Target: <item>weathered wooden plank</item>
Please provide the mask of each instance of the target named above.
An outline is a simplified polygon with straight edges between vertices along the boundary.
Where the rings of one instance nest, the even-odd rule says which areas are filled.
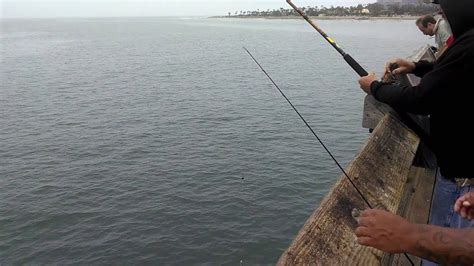
[[[436,58],[434,52],[430,49],[430,45],[427,45],[421,49],[418,53],[413,56],[408,58],[408,60],[413,61],[421,61],[419,60],[434,61]],[[421,79],[421,78],[418,77],[412,74],[408,74],[407,77],[408,82],[409,80],[409,84],[415,85],[419,83]]]
[[[428,222],[428,218],[431,204],[431,200],[435,179],[436,169],[413,167],[414,174],[416,175],[416,183],[411,191],[412,197],[407,205],[406,211],[402,215],[408,219],[408,220],[417,223],[421,223],[425,224]]]
[[[404,200],[401,202],[399,210],[397,213],[410,221],[415,223],[426,224],[428,220],[430,209],[436,171],[436,167],[434,166],[429,168],[415,167],[411,168],[405,191]],[[411,265],[407,259],[405,258],[403,254],[387,254],[384,255],[388,260],[390,265],[407,266]],[[419,265],[421,263],[421,259],[414,256],[410,256],[415,265]]]
[[[356,222],[351,214],[353,208],[364,209],[368,207],[345,176],[341,175],[339,179],[320,205],[312,214],[286,251],[281,255],[278,265],[315,265],[319,264],[328,265],[358,264],[363,265],[379,265],[384,253],[371,248],[363,247],[355,243],[353,232],[356,226]],[[412,161],[419,143],[419,138],[392,115],[387,115],[376,128],[360,152],[352,161],[346,171],[358,188],[364,195],[372,206],[395,212],[397,212]]]
[[[364,100],[364,107],[362,123],[362,127],[365,128],[374,129],[382,119],[387,113],[391,113],[395,114],[395,111],[388,105],[384,103],[378,101],[371,95],[367,95]]]

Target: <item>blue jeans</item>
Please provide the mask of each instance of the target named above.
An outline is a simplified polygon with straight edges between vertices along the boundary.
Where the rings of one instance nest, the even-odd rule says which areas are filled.
[[[428,224],[452,228],[465,228],[474,227],[474,221],[469,221],[464,219],[454,212],[454,204],[456,199],[470,191],[474,191],[474,187],[472,186],[459,187],[453,182],[443,177],[438,170],[436,176],[436,181],[433,193],[430,214]],[[426,266],[439,265],[427,260],[423,260],[422,265]]]

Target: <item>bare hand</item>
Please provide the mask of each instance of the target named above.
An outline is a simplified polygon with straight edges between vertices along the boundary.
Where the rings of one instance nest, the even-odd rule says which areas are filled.
[[[390,73],[394,75],[406,74],[412,72],[415,68],[415,64],[406,60],[402,59],[393,59],[386,63],[385,68],[385,74]],[[395,65],[399,66],[398,67],[394,69],[390,69]]]
[[[455,202],[454,208],[455,212],[459,213],[459,214],[462,218],[470,220],[474,219],[474,192],[469,192],[457,199],[456,204]]]
[[[370,246],[383,251],[393,253],[399,253],[406,252],[407,248],[403,243],[407,243],[405,238],[410,235],[414,225],[401,217],[386,211],[374,209],[369,209],[364,211],[363,211],[357,220],[359,225],[355,230],[355,234],[357,237],[357,242],[362,245]]]
[[[374,74],[373,72],[368,75],[360,78],[358,81],[362,90],[366,92],[366,93],[370,95],[371,94],[370,87],[371,83],[376,80],[375,72]]]

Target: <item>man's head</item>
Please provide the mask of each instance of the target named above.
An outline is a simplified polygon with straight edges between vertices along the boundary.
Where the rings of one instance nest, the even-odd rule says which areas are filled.
[[[421,32],[426,35],[432,36],[435,35],[435,31],[434,31],[437,20],[431,15],[426,15],[421,17],[416,20],[416,24]]]

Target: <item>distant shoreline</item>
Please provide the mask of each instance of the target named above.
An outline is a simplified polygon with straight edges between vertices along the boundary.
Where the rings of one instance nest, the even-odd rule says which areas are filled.
[[[320,20],[415,20],[420,16],[395,16],[389,17],[383,16],[379,17],[363,16],[310,16],[311,19]],[[279,19],[283,20],[294,19],[303,19],[299,16],[229,16],[214,16],[209,18],[234,19]]]

